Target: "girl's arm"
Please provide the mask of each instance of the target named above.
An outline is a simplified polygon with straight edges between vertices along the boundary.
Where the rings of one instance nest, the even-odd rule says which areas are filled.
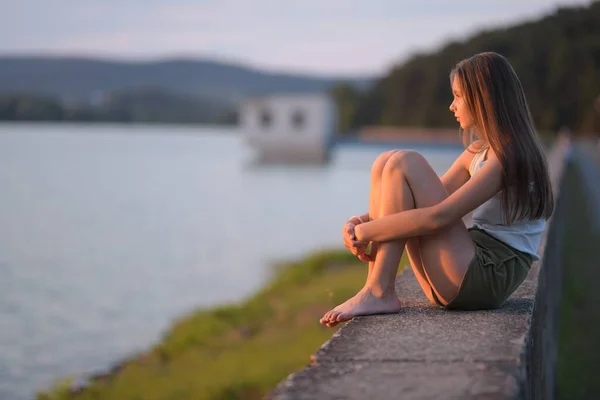
[[[470,179],[469,168],[470,163],[475,153],[480,150],[483,142],[477,141],[470,145],[468,149],[463,151],[460,156],[456,159],[452,165],[444,174],[441,178],[442,183],[448,194],[451,194]],[[361,223],[370,221],[369,212],[359,216]]]
[[[459,220],[465,215],[494,196],[501,189],[502,177],[502,170],[500,162],[491,149],[488,153],[488,159],[478,173],[440,203],[433,206],[408,210],[385,216],[369,222],[357,225],[354,230],[357,241],[365,242],[369,241],[382,242],[430,234]]]

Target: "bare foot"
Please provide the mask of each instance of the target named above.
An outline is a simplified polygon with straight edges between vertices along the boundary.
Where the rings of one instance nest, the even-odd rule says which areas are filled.
[[[328,312],[321,318],[320,323],[329,327],[333,327],[341,322],[349,320],[356,316],[377,314],[394,313],[398,312],[401,308],[400,303],[395,293],[387,294],[380,296],[376,296],[368,289],[364,288],[353,297]]]

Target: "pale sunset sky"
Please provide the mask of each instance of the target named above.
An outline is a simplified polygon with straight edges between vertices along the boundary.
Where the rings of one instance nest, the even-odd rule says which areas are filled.
[[[559,6],[586,5],[591,1],[573,0],[368,0],[146,0],[21,0],[6,3],[0,15],[0,55],[73,55],[128,60],[150,60],[170,58],[200,58],[239,63],[262,69],[323,75],[379,75],[417,51],[434,50],[450,40],[460,40],[482,29],[499,27],[537,18],[552,12]]]

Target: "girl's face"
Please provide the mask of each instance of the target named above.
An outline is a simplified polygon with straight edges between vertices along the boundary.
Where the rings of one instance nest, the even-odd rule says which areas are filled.
[[[455,77],[452,82],[452,90],[454,98],[449,108],[454,114],[462,129],[470,128],[473,124],[473,119],[469,110],[468,109],[460,84],[458,77]]]

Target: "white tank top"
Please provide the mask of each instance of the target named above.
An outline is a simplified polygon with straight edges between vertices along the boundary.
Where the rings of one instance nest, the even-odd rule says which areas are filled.
[[[545,218],[534,220],[518,220],[509,225],[503,223],[502,191],[501,191],[473,211],[472,220],[472,225],[482,230],[512,247],[520,251],[531,255],[536,260],[540,259],[537,252],[546,223]],[[485,157],[488,147],[477,153],[473,158],[470,165],[469,172],[471,176],[477,173],[485,161]]]

